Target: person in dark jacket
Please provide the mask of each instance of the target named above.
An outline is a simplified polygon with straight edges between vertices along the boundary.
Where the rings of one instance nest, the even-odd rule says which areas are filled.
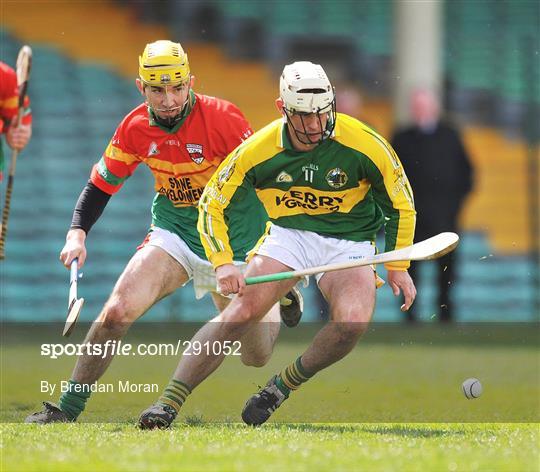
[[[391,143],[400,158],[415,194],[415,203],[417,211],[417,219],[415,241],[420,241],[444,231],[458,232],[458,217],[464,201],[472,188],[473,176],[473,169],[467,152],[457,129],[441,119],[439,102],[431,91],[424,89],[417,89],[411,96],[411,115],[414,122],[411,126],[397,131],[394,135]],[[437,260],[438,316],[441,321],[451,321],[453,317],[453,308],[451,290],[455,280],[455,251]],[[418,271],[413,263],[409,271],[417,286],[419,282]],[[414,306],[406,314],[408,321],[415,321],[417,313]]]

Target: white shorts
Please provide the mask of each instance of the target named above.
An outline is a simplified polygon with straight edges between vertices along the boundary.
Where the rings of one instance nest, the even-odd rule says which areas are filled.
[[[188,276],[188,281],[193,279],[194,289],[196,299],[200,299],[208,292],[216,292],[217,285],[215,276],[215,272],[211,263],[195,254],[179,236],[165,229],[157,227],[153,227],[152,231],[148,234],[145,240],[140,247],[149,246],[159,247],[180,263],[185,270]],[[234,262],[234,264],[239,265],[241,269],[245,268],[246,264],[241,262]]]
[[[269,233],[251,253],[273,258],[295,270],[300,270],[323,265],[346,262],[351,262],[355,260],[374,255],[376,251],[375,245],[371,241],[357,242],[320,235],[314,232],[285,228],[272,224]],[[385,282],[377,276],[376,282],[378,287]],[[314,275],[318,284],[324,273]]]

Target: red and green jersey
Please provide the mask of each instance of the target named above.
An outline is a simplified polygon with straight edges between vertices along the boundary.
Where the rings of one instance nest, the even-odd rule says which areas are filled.
[[[18,114],[19,100],[19,92],[16,73],[10,66],[0,61],[0,133],[5,133],[12,120]],[[26,96],[23,103],[23,109],[22,124],[26,125],[31,124],[32,120],[29,98]],[[3,167],[3,156],[1,142],[0,145],[0,172]]]
[[[156,195],[152,207],[152,224],[177,234],[187,243],[191,250],[201,257],[205,256],[196,227],[198,214],[197,205],[206,184],[224,158],[252,133],[249,123],[236,106],[224,100],[190,92],[189,112],[172,130],[161,126],[153,119],[145,104],[140,105],[125,117],[118,127],[99,162],[94,166],[91,176],[92,183],[108,194],[116,193],[140,163],[146,164],[154,174]],[[266,214],[253,193],[233,219],[230,235],[236,260],[244,260],[246,252],[253,246],[264,230],[264,225],[267,218]],[[251,224],[246,226],[245,219],[248,212]]]

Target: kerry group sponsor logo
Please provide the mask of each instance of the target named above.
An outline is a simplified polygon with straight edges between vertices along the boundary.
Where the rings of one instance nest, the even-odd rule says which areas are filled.
[[[323,195],[317,195],[307,191],[293,190],[286,193],[282,196],[275,196],[275,202],[277,207],[284,206],[287,208],[291,209],[299,207],[312,210],[322,209],[334,212],[340,210],[340,206],[343,202],[343,198],[335,196]]]

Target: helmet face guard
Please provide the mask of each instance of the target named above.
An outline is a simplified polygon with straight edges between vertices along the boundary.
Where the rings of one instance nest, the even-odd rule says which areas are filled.
[[[297,139],[303,144],[310,145],[317,144],[327,139],[332,135],[336,121],[336,105],[335,92],[325,72],[321,66],[307,61],[301,61],[285,66],[280,79],[280,97],[283,102],[283,110],[289,125],[294,131]],[[304,115],[316,114],[319,121],[319,131],[313,133],[307,132]],[[300,116],[303,129],[297,129],[291,119],[292,115]],[[328,114],[327,122],[324,127],[321,115]]]
[[[187,115],[189,108],[190,98],[191,100],[189,89],[186,98],[180,105],[172,107],[162,108],[156,106],[151,103],[147,95],[146,104],[148,108],[152,113],[154,120],[161,125],[167,128],[172,128]],[[165,94],[171,93],[165,87],[165,89]],[[171,112],[177,112],[172,115]],[[161,115],[166,114],[165,117]]]
[[[330,105],[322,109],[317,109],[312,113],[316,114],[319,122],[319,131],[311,133],[307,131],[306,125],[303,117],[311,113],[299,112],[289,109],[284,106],[283,110],[290,128],[294,131],[296,137],[300,143],[308,145],[319,144],[330,137],[334,131],[336,120],[336,103],[335,98]],[[292,114],[293,115],[299,116],[302,126],[302,130],[295,127],[291,119]],[[326,124],[324,127],[321,116],[321,115],[327,114],[327,119]]]
[[[188,88],[186,98],[180,105],[171,107],[158,107],[151,103],[147,96],[146,102],[147,108],[151,111],[156,122],[168,128],[174,127],[179,121],[185,117],[189,109],[190,98],[190,92]],[[165,94],[170,93],[167,86],[165,87]],[[185,86],[189,88],[189,84]],[[174,111],[174,115],[170,113]],[[161,115],[166,114],[165,117]]]

